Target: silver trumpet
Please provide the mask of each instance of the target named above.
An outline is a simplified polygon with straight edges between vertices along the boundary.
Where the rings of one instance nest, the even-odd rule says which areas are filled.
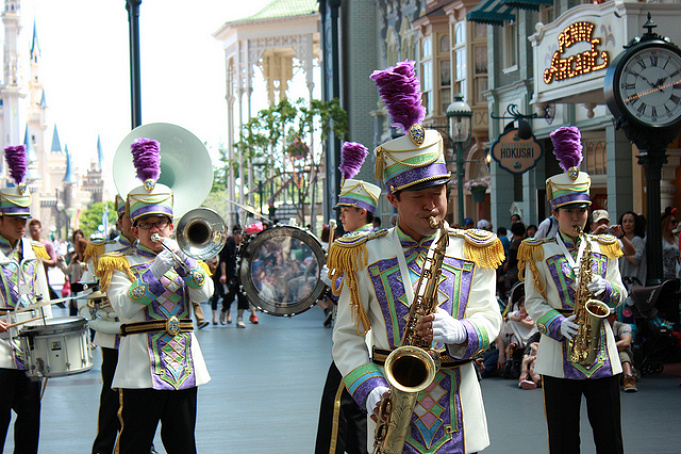
[[[180,220],[176,229],[178,246],[183,253],[196,260],[205,260],[218,254],[224,246],[228,237],[228,229],[223,219],[213,210],[205,208],[199,208],[188,211]],[[164,239],[157,232],[151,235],[151,241],[160,244],[171,253],[174,260],[187,272],[190,272],[182,259],[164,243]]]

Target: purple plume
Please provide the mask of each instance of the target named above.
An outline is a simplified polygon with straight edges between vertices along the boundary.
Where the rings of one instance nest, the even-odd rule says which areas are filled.
[[[362,144],[351,142],[345,142],[342,147],[339,169],[342,174],[344,179],[349,179],[354,177],[360,170],[367,156],[367,148]]]
[[[562,127],[549,134],[554,147],[553,153],[557,158],[561,167],[566,171],[572,167],[579,167],[582,160],[582,145],[580,140],[581,136],[579,129],[575,127]]]
[[[155,140],[147,138],[137,138],[131,145],[131,150],[133,157],[133,163],[137,171],[136,175],[142,182],[150,179],[157,181],[160,175],[160,149],[159,142]]]
[[[422,121],[425,116],[425,109],[422,105],[419,79],[415,76],[414,61],[399,62],[395,67],[390,67],[382,71],[374,71],[370,77],[376,84],[381,99],[386,106],[393,120],[392,126],[400,127],[406,135],[411,126]]]
[[[6,162],[9,168],[10,177],[14,180],[16,184],[22,183],[27,170],[26,146],[22,144],[17,146],[8,146],[4,148]]]

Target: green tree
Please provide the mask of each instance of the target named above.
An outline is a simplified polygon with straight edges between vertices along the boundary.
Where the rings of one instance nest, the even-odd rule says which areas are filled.
[[[314,224],[315,191],[319,169],[324,154],[323,143],[331,131],[342,140],[347,134],[347,113],[341,108],[338,98],[329,101],[313,100],[308,102],[301,98],[294,103],[284,99],[266,109],[261,110],[244,125],[240,134],[240,140],[234,145],[238,155],[243,158],[243,169],[240,168],[240,162],[231,162],[226,158],[227,150],[221,150],[221,159],[225,164],[224,170],[218,173],[226,178],[231,167],[235,173],[243,170],[242,174],[249,182],[256,183],[256,178],[248,178],[248,169],[252,169],[254,163],[264,175],[268,175],[267,179],[260,187],[269,186],[269,197],[261,202],[271,204],[289,185],[294,185],[297,195],[299,216],[304,224],[306,219],[305,206],[308,198],[311,204],[311,223]],[[314,142],[323,144],[315,150],[308,142],[311,133],[319,134]],[[256,185],[253,184],[249,191],[256,191]]]
[[[79,220],[79,228],[83,230],[85,237],[88,238],[94,233],[99,231],[99,226],[102,225],[104,210],[108,210],[107,220],[108,218],[109,229],[115,228],[117,219],[117,215],[114,202],[112,201],[105,202],[98,202],[91,205],[85,210],[80,213]],[[103,232],[106,238],[109,232]]]

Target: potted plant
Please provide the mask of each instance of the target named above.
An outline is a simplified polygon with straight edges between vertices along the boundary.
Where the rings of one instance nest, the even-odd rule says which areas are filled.
[[[490,177],[483,177],[475,179],[464,182],[464,188],[470,191],[473,197],[474,203],[480,203],[484,202],[487,189],[490,185]]]

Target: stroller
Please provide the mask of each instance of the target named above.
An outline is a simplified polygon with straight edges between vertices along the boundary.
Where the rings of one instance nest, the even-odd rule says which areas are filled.
[[[666,281],[659,285],[647,287],[636,285],[631,285],[630,290],[631,301],[630,314],[636,327],[636,333],[634,341],[634,359],[635,367],[644,375],[660,373],[664,370],[664,363],[678,360],[681,355],[681,326],[679,322],[680,282],[677,278]]]

